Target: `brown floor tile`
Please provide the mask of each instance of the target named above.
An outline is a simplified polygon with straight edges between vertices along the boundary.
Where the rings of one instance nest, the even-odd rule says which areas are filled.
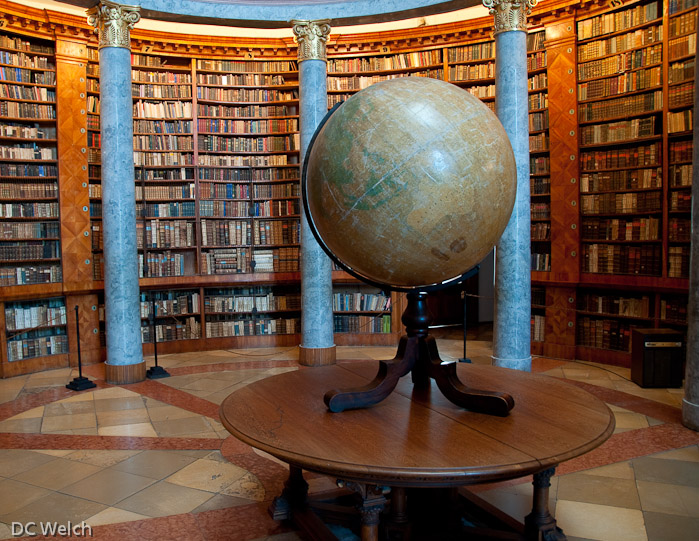
[[[5,477],[11,477],[23,472],[27,471],[49,462],[56,460],[56,458],[51,456],[29,450],[11,449],[0,450],[0,476]]]
[[[699,469],[695,462],[689,462],[678,460],[670,460],[658,459],[650,457],[644,457],[633,460],[633,466],[637,480],[699,487]]]
[[[150,418],[145,407],[138,409],[130,409],[111,411],[105,411],[97,412],[97,423],[99,427],[132,424],[145,423],[150,422]]]
[[[49,417],[44,417],[41,428],[42,432],[54,432],[62,430],[69,430],[87,428],[96,428],[97,424],[95,413],[80,413],[78,414],[72,414]]]
[[[645,527],[648,541],[692,541],[697,539],[697,534],[699,531],[699,518],[684,517],[659,513],[649,512],[644,512]]]
[[[172,420],[152,422],[153,426],[160,437],[175,437],[193,434],[197,434],[214,431],[208,421],[203,416],[194,417]]]
[[[51,493],[49,490],[10,479],[4,479],[0,481],[0,512],[5,514],[14,512],[23,507]]]
[[[99,471],[99,467],[88,464],[73,461],[62,458],[56,458],[56,459],[14,476],[13,479],[26,483],[53,490],[59,490]]]
[[[66,525],[68,521],[78,523],[102,510],[107,506],[60,493],[52,493],[33,502],[10,514],[0,514],[0,521],[5,522],[15,521],[25,523],[32,521],[37,523],[42,522],[55,522]]]
[[[643,481],[637,481],[637,486],[641,504],[643,511],[646,511],[699,518],[699,487],[666,484]]]
[[[557,499],[634,509],[641,509],[640,503],[634,480],[588,475],[575,473],[559,477]]]
[[[38,418],[33,418],[17,419],[11,418],[7,420],[0,422],[0,432],[21,433],[41,433],[42,417]]]
[[[181,486],[161,481],[122,501],[114,506],[119,508],[153,517],[158,517],[188,513],[197,508],[213,497],[212,493]]]
[[[225,509],[244,505],[248,505],[252,502],[249,499],[230,496],[223,494],[216,494],[216,495],[192,511],[194,513],[198,513],[218,509]]]
[[[98,412],[116,411],[145,408],[143,398],[139,396],[135,396],[112,398],[99,398],[96,396],[94,401],[95,405],[95,410]]]
[[[45,408],[44,416],[49,417],[85,413],[94,413],[95,409],[94,402],[91,400],[85,400],[83,401],[61,401],[46,405]]]

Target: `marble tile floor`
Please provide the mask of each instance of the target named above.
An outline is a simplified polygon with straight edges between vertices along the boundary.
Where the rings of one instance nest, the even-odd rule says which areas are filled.
[[[254,381],[297,368],[297,348],[264,348],[161,355],[158,362],[172,374],[170,378],[114,387],[103,382],[103,365],[87,366],[83,372],[97,384],[97,388],[77,393],[64,389],[76,371],[64,369],[0,380],[0,539],[13,538],[12,523],[46,522],[90,524],[93,539],[228,540],[272,539],[280,541],[303,539],[298,533],[271,520],[266,511],[269,501],[281,491],[287,468],[273,458],[230,437],[218,420],[218,405],[231,392]],[[616,418],[616,430],[611,439],[593,452],[562,464],[552,482],[549,505],[570,541],[691,541],[699,538],[699,434],[680,426],[681,389],[643,389],[630,382],[628,368],[536,358],[532,370],[565,379],[592,392],[608,403]],[[531,507],[531,477],[499,484],[473,487],[477,495],[521,521]],[[470,330],[466,354],[474,363],[490,363],[491,342],[487,331]],[[339,360],[392,358],[394,347],[339,347]],[[463,341],[449,329],[438,334],[439,351],[445,361],[463,357]],[[334,488],[330,478],[306,474],[313,492]]]

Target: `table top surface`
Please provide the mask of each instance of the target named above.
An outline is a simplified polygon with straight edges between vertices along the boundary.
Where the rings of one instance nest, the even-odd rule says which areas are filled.
[[[414,389],[409,375],[402,378],[393,393],[383,401],[369,408],[332,413],[324,405],[323,396],[329,389],[355,387],[367,384],[376,374],[378,363],[364,361],[314,368],[305,368],[260,380],[232,393],[221,405],[220,418],[227,430],[244,442],[295,466],[344,479],[396,486],[429,486],[462,485],[519,477],[540,471],[590,451],[605,441],[614,431],[614,417],[606,405],[588,392],[551,377],[491,366],[458,363],[458,373],[462,383],[473,388],[510,393],[516,405],[506,418],[467,411],[449,402],[432,382],[431,389]]]

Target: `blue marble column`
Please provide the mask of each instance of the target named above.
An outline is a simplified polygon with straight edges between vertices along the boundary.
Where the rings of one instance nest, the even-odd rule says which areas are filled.
[[[695,121],[693,129],[693,159],[692,196],[692,216],[689,283],[688,323],[685,372],[684,395],[682,406],[682,423],[688,428],[699,431],[699,258],[697,254],[699,247],[699,126]],[[695,85],[694,109],[699,111],[699,85]]]
[[[333,334],[332,287],[332,267],[330,259],[324,252],[312,234],[304,212],[301,212],[301,240],[301,271],[302,339],[300,347],[299,362],[304,365],[311,366],[334,364],[336,357]],[[298,45],[300,101],[300,125],[301,155],[302,163],[314,132],[327,112],[327,72],[325,46],[330,27],[327,21],[292,21]]]
[[[496,102],[496,114],[506,130],[514,151],[517,169],[517,193],[512,216],[496,248],[495,307],[494,316],[493,361],[495,365],[515,369],[531,371],[531,282],[530,205],[528,106],[528,79],[526,57],[526,17],[523,6],[507,0],[495,1],[490,4],[483,2],[495,14]]]
[[[130,383],[145,379],[145,365],[142,353],[139,289],[133,149],[133,132],[131,82],[131,63],[128,31],[139,18],[132,8],[103,1],[90,16],[100,32],[99,62],[100,60],[102,208],[104,259],[106,343],[107,349],[106,374],[108,383]]]

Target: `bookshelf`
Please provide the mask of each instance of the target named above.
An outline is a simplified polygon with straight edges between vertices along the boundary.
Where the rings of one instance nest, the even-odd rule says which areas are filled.
[[[193,340],[201,338],[200,305],[201,305],[200,294],[198,290],[159,290],[140,293],[141,336],[144,344],[158,342],[181,340]]]
[[[447,49],[447,69],[448,81],[461,87],[480,99],[493,111],[495,104],[495,42],[490,39]]]
[[[57,134],[56,127],[56,74],[55,47],[49,42],[0,33],[0,218],[0,286],[58,283],[62,280],[60,241]]]
[[[4,304],[5,337],[7,352],[7,361],[11,363],[39,357],[65,355],[68,351],[68,338],[66,329],[67,321],[65,298],[51,298],[38,300],[10,302]]]

